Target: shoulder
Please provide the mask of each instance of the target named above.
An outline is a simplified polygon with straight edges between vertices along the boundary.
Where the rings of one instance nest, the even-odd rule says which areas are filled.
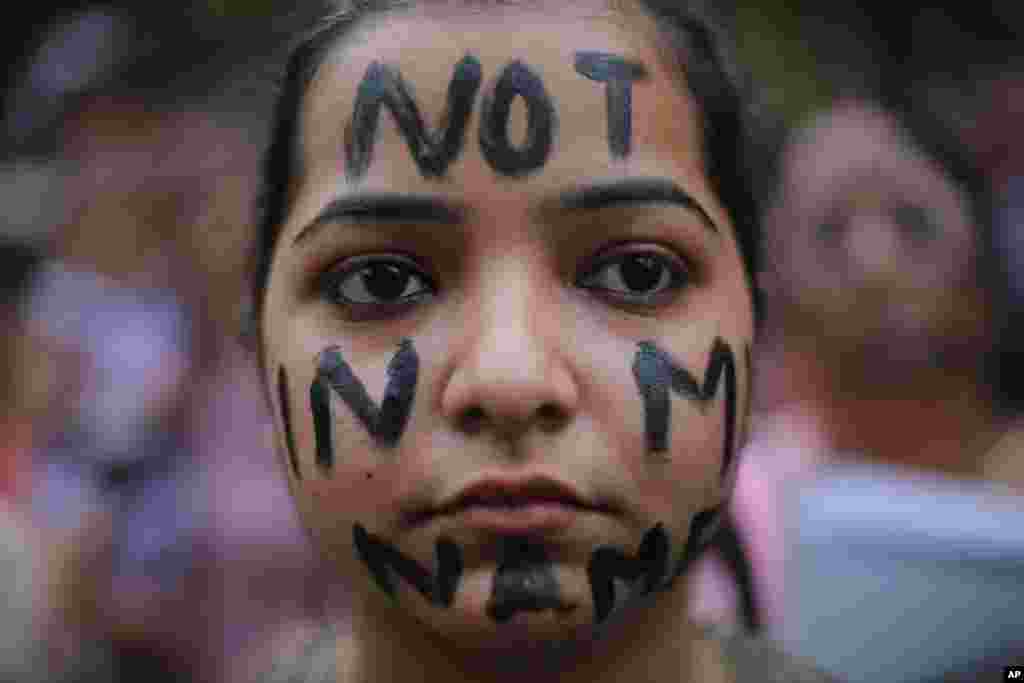
[[[841,683],[839,679],[818,669],[808,660],[788,654],[779,645],[768,638],[741,633],[728,633],[716,631],[711,635],[721,643],[723,655],[734,674],[736,683],[756,682],[761,683]]]

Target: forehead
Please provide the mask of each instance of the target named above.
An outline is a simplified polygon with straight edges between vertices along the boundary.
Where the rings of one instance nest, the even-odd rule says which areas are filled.
[[[851,104],[835,108],[818,117],[797,139],[791,148],[789,156],[790,167],[797,173],[835,175],[851,168],[877,165],[887,156],[901,155],[905,144],[896,121],[883,112],[869,107]]]
[[[787,188],[790,198],[800,206],[808,209],[821,202],[829,202],[846,193],[865,192],[882,196],[899,196],[924,203],[950,205],[959,202],[958,192],[948,180],[941,166],[918,148],[902,129],[897,119],[885,112],[866,105],[851,104],[838,107],[819,118],[791,147],[787,161]]]
[[[391,190],[485,192],[491,200],[497,191],[514,189],[518,195],[536,185],[573,184],[588,176],[655,175],[690,179],[686,189],[715,205],[704,183],[698,108],[686,89],[685,78],[664,68],[657,46],[657,29],[647,15],[600,9],[546,12],[521,8],[440,16],[434,13],[388,15],[371,21],[335,47],[321,67],[308,92],[302,116],[301,150],[307,183],[332,181],[335,190],[345,183],[342,152],[346,124],[350,121],[359,84],[374,61],[399,71],[429,130],[439,131],[456,62],[470,54],[479,61],[482,69],[481,85],[466,130],[464,150],[447,171],[447,187],[421,176],[391,116],[383,110],[372,161],[361,185]],[[481,102],[507,65],[518,59],[541,79],[556,114],[555,140],[546,163],[538,171],[513,181],[498,177],[482,158],[478,142]],[[632,152],[623,159],[609,153],[606,84],[588,79],[575,70],[575,58],[578,51],[606,52],[643,65],[648,75],[632,88]],[[509,126],[511,140],[515,140],[517,127],[516,100]]]

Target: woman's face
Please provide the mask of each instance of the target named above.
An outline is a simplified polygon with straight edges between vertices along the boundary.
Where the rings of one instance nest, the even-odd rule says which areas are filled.
[[[782,199],[767,223],[777,271],[789,295],[811,324],[843,345],[858,344],[878,363],[887,358],[901,361],[927,358],[944,344],[979,338],[983,334],[985,302],[974,268],[976,241],[965,198],[938,164],[912,145],[892,116],[865,104],[851,102],[833,108],[787,152]]]
[[[515,636],[549,639],[580,633],[645,593],[660,594],[681,564],[687,539],[731,486],[731,457],[745,427],[752,300],[731,221],[704,176],[698,108],[658,60],[646,19],[599,16],[564,20],[519,13],[501,17],[394,17],[364,30],[330,55],[310,87],[301,116],[302,175],[294,179],[294,200],[273,255],[262,323],[267,383],[273,388],[281,448],[301,515],[366,611],[392,603],[435,632],[485,644]]]

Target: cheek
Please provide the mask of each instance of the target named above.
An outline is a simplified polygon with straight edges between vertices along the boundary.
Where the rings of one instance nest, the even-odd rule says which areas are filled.
[[[646,451],[634,452],[625,464],[637,485],[638,498],[653,520],[679,520],[719,502],[725,494],[720,472],[722,460],[723,428],[723,413],[721,402],[712,403],[703,411],[673,396],[670,449],[656,460]]]
[[[297,497],[304,497],[308,506],[320,510],[335,509],[340,505],[354,509],[364,509],[381,497],[381,488],[387,485],[388,478],[379,472],[380,465],[388,462],[372,456],[373,445],[365,429],[361,430],[348,409],[330,390],[312,391],[314,376],[312,360],[303,364],[298,361],[277,366],[276,371],[267,370],[274,378],[278,449],[288,464]],[[318,406],[311,397],[316,392],[321,400]]]
[[[313,525],[336,527],[348,535],[353,521],[382,518],[388,514],[389,503],[395,492],[395,482],[370,468],[338,467],[330,479],[309,480],[301,482],[293,489],[304,515],[308,515],[307,522]],[[349,520],[348,525],[341,520]]]

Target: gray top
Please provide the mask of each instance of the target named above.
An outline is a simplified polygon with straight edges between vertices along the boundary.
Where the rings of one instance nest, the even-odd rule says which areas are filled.
[[[722,643],[724,656],[734,672],[736,683],[839,683],[839,680],[814,668],[811,663],[784,653],[776,644],[764,638],[735,633],[712,632],[714,636]],[[328,626],[297,652],[279,658],[270,673],[260,678],[258,683],[336,683],[336,628]]]

